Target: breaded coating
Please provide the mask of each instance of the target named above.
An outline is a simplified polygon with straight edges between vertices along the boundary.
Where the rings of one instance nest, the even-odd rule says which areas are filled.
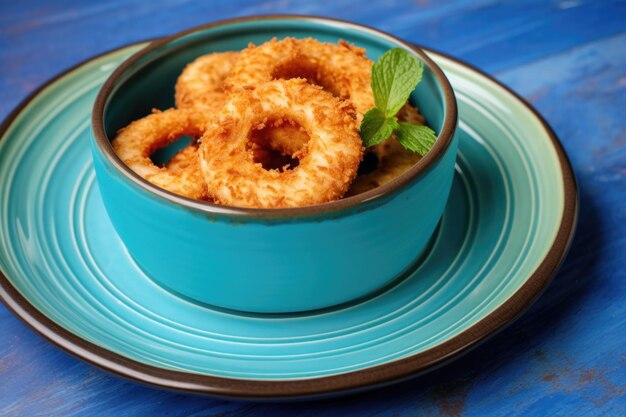
[[[218,113],[227,99],[224,89],[224,81],[239,58],[240,52],[223,52],[219,53],[212,53],[201,56],[186,66],[177,80],[175,88],[175,102],[177,108],[205,108],[208,112]],[[308,140],[308,136],[299,129],[287,126],[268,129],[260,140],[264,141],[263,145],[287,155],[293,155],[301,149]],[[180,155],[181,159],[187,155]]]
[[[324,203],[341,198],[356,175],[363,151],[361,140],[358,133],[354,107],[349,102],[338,99],[320,87],[309,84],[303,79],[269,81],[238,90],[231,95],[218,120],[209,125],[201,139],[200,152],[200,163],[209,194],[217,203],[232,206],[262,208],[297,207]],[[252,153],[248,145],[251,132],[270,124],[285,121],[293,121],[303,128],[310,138],[298,166],[290,170],[267,170],[259,163],[254,162]]]
[[[178,78],[175,88],[175,102],[177,108],[190,108],[204,106],[219,111],[226,99],[224,92],[224,81],[239,58],[239,52],[223,52],[221,53],[213,53],[201,56],[186,66],[181,74]]]
[[[119,158],[131,169],[143,178],[160,187],[177,194],[196,199],[202,199],[207,196],[206,187],[199,167],[197,154],[191,146],[179,159],[185,161],[175,161],[174,169],[156,166],[149,157],[156,151],[166,146],[184,135],[198,137],[202,135],[207,121],[202,112],[180,109],[169,109],[162,112],[156,111],[118,131],[116,138],[112,141],[112,145]]]
[[[225,89],[231,90],[275,79],[306,78],[308,82],[322,87],[337,97],[350,100],[356,108],[358,123],[362,119],[362,115],[374,106],[374,100],[370,84],[372,61],[365,56],[365,50],[343,41],[336,44],[320,42],[312,38],[301,39],[289,38],[279,40],[275,38],[257,47],[252,44],[240,53],[240,57],[225,81]]]

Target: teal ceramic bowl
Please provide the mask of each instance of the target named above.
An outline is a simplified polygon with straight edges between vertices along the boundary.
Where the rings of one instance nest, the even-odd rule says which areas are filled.
[[[229,309],[262,313],[285,313],[326,308],[366,296],[384,287],[415,267],[438,223],[449,195],[454,171],[457,143],[454,134],[457,121],[456,101],[451,86],[441,70],[419,49],[385,33],[355,24],[322,18],[297,16],[265,16],[218,22],[197,28],[154,42],[124,62],[110,77],[99,92],[94,108],[92,150],[98,185],[108,214],[118,234],[137,263],[153,280],[165,288],[189,299]],[[110,143],[118,129],[150,113],[151,109],[172,107],[176,79],[186,64],[201,55],[212,52],[243,49],[251,42],[259,44],[274,37],[281,38],[288,36],[316,38],[330,43],[343,39],[366,49],[369,57],[374,59],[392,47],[406,48],[425,64],[424,78],[410,97],[425,116],[428,125],[438,133],[438,139],[431,151],[406,173],[389,183],[370,191],[334,202],[301,208],[281,209],[252,209],[222,206],[184,198],[154,186],[131,171],[115,154]]]

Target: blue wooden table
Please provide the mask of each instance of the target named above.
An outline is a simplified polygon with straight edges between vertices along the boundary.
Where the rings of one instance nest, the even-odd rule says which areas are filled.
[[[203,416],[303,415],[370,416],[599,415],[626,416],[626,115],[626,1],[536,0],[499,2],[491,0],[400,1],[372,2],[345,0],[317,2],[231,0],[227,2],[157,1],[0,1],[0,6],[0,119],[4,117],[36,87],[59,72],[91,56],[128,43],[169,34],[188,27],[223,18],[270,13],[290,13],[323,15],[365,23],[406,39],[458,57],[490,73],[532,102],[554,127],[571,158],[580,185],[581,209],[578,231],[569,257],[546,293],[520,320],[462,359],[424,377],[370,393],[335,400],[292,404],[256,404],[219,401],[161,391],[121,380],[93,368],[52,347],[0,306],[0,416],[78,415]]]

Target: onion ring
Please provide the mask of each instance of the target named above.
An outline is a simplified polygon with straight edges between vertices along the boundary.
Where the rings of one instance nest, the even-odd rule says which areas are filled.
[[[372,61],[365,56],[365,50],[343,41],[336,44],[320,42],[312,38],[302,39],[286,38],[279,41],[275,38],[257,47],[252,44],[240,53],[240,57],[225,80],[225,89],[231,90],[277,79],[304,78],[313,84],[319,85],[339,98],[348,99],[355,105],[359,123],[363,114],[374,106],[374,100],[370,84]]]
[[[177,80],[175,88],[175,103],[177,108],[187,108],[203,106],[219,111],[226,99],[224,95],[224,81],[238,59],[240,54],[237,52],[222,52],[220,53],[213,53],[201,56],[186,66]]]
[[[152,114],[133,122],[126,127],[119,130],[116,137],[112,142],[113,149],[124,163],[137,174],[148,181],[171,192],[191,198],[198,199],[206,198],[207,194],[206,187],[200,169],[196,152],[187,151],[176,160],[173,168],[155,166],[150,157],[155,151],[168,145],[184,135],[198,137],[202,135],[206,121],[201,113],[182,109],[169,109],[161,112],[154,109]]]
[[[342,101],[303,79],[271,81],[240,90],[231,95],[218,120],[208,126],[200,141],[200,163],[209,194],[217,203],[236,206],[262,208],[295,207],[317,204],[338,199],[346,192],[357,171],[363,152],[362,144],[358,133],[354,108],[349,102]],[[281,172],[277,170],[265,170],[260,163],[254,163],[248,143],[251,132],[273,121],[292,121],[299,124],[309,135],[306,154],[294,169]]]
[[[207,107],[210,112],[219,113],[227,98],[224,92],[224,81],[239,58],[240,52],[222,52],[220,53],[212,53],[201,56],[186,66],[177,80],[175,88],[175,103],[177,108]],[[308,135],[297,128],[288,125],[267,130],[263,136],[259,138],[263,145],[289,156],[293,156],[303,148],[308,139]]]

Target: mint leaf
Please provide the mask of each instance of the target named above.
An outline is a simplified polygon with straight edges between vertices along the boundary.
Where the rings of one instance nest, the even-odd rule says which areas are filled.
[[[406,102],[410,95],[422,78],[423,68],[419,60],[405,50],[400,48],[393,48],[388,51],[379,58],[372,68],[371,84],[376,106],[382,111],[386,117],[391,117],[395,115]]]
[[[412,123],[401,122],[395,131],[398,141],[406,148],[423,156],[428,152],[435,142],[437,138],[435,132],[427,126],[411,124]]]
[[[392,133],[394,129],[398,128],[398,123],[396,117],[387,118],[383,112],[377,108],[373,108],[364,115],[359,132],[363,142],[364,146],[368,147],[376,145],[389,137]]]

